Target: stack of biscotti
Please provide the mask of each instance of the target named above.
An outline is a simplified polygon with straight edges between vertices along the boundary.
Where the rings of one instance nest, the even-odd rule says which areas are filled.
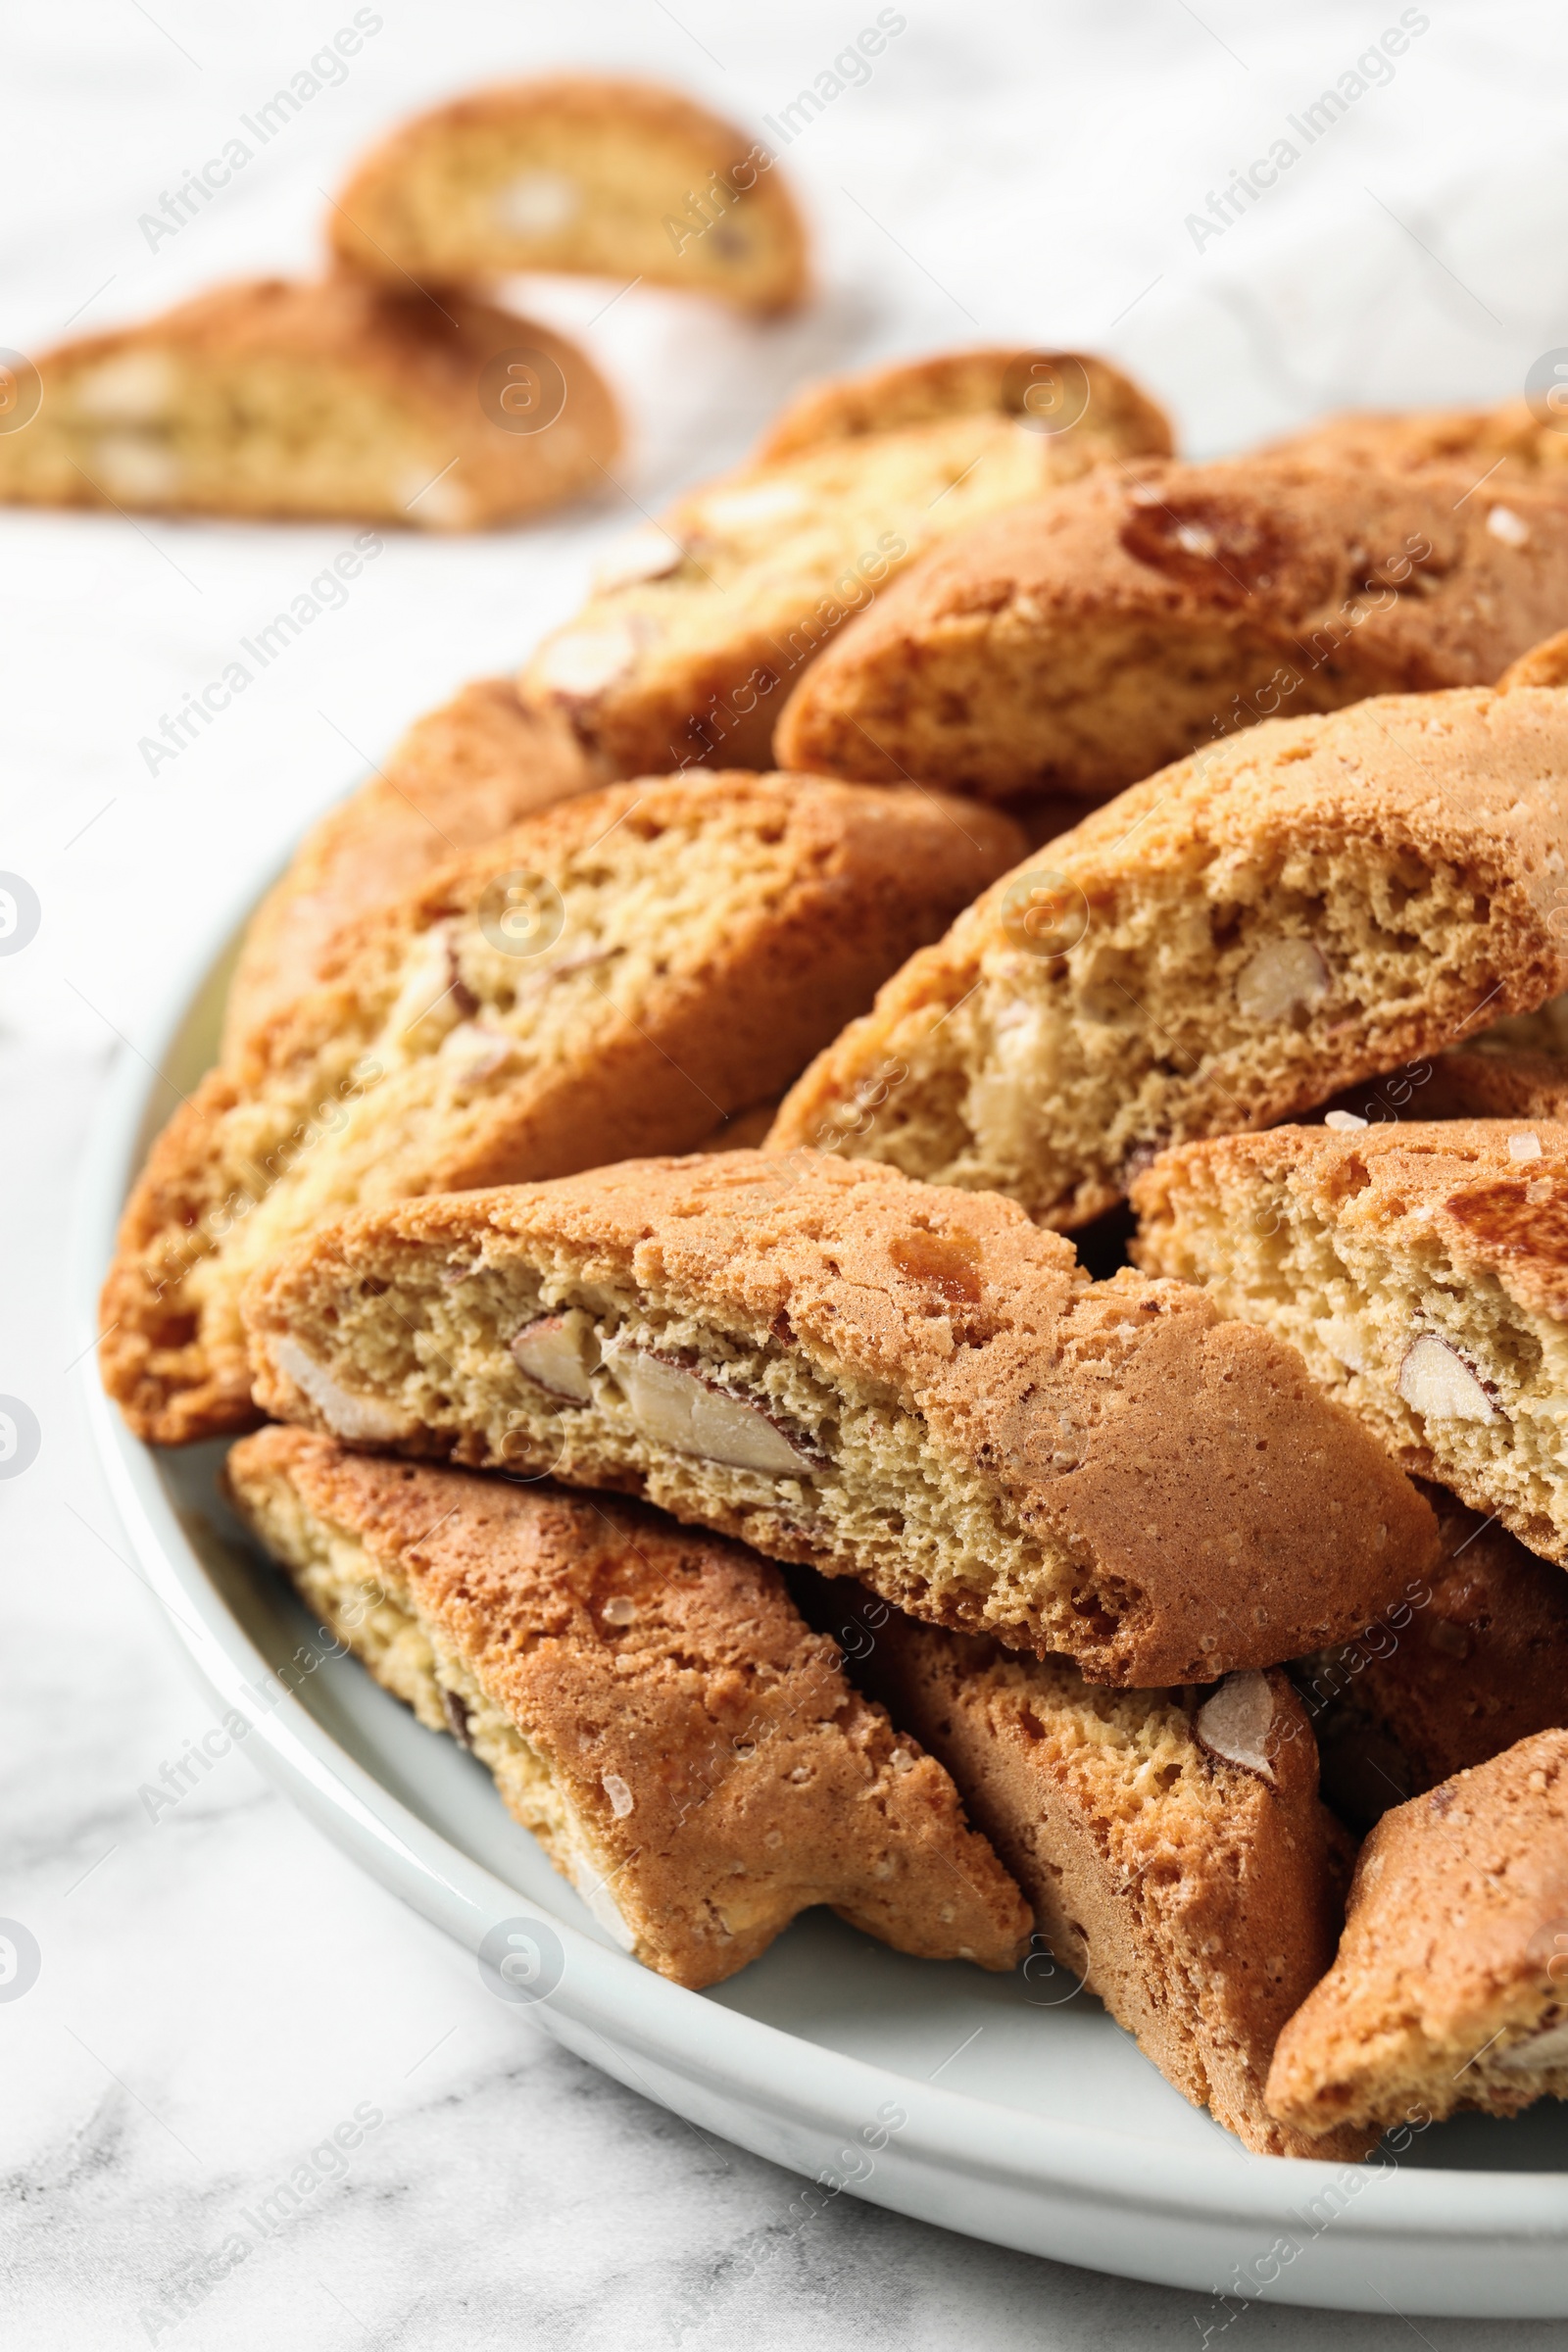
[[[357,1448],[384,1457],[354,1475],[396,1490],[430,1459],[464,1466],[471,1493],[508,1494],[507,1477],[644,1500],[681,1525],[818,1572],[883,1617],[906,1611],[907,1674],[866,1688],[946,1773],[1026,1900],[1041,1963],[1085,1978],[1179,2087],[1263,2152],[1309,2152],[1261,2096],[1276,2033],[1329,1965],[1348,1868],[1344,1837],[1318,1802],[1311,1724],[1276,1665],[1351,1640],[1431,1571],[1439,1540],[1433,1511],[1374,1441],[1316,1399],[1295,1351],[1220,1315],[1200,1290],[1132,1273],[1093,1283],[1069,1247],[998,1196],[920,1184],[874,1165],[741,1152],[617,1164],[572,1179],[414,1200],[322,1230],[260,1270],[243,1300],[258,1404],[313,1438],[266,1434],[235,1450],[230,1481],[251,1521],[318,1605],[368,1574],[348,1545],[258,1491],[269,1463],[343,1466]],[[479,1668],[472,1623],[456,1633],[405,1573],[398,1609],[353,1641],[375,1672],[437,1721],[429,1672],[456,1695],[501,1781],[513,1735],[548,1740]],[[605,1851],[558,1823],[549,1833],[590,1890]],[[1046,1722],[1077,1778],[1057,1804],[1036,1741]],[[433,1489],[396,1509],[399,1527],[435,1523],[447,1498]],[[920,1693],[947,1675],[967,1738]],[[1370,2135],[1355,2129],[1331,2139],[1328,2153],[1359,2153]],[[836,1890],[822,1897],[859,1919],[865,1906]],[[306,1515],[349,1523],[318,1495]],[[1022,1740],[1030,1770],[1006,1763]]]

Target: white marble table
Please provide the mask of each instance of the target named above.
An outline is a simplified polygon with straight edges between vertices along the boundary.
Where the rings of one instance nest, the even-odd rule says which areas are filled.
[[[0,2279],[15,2352],[104,2352],[119,2345],[540,2347],[1134,2347],[1203,2342],[1213,2304],[1005,2254],[841,2199],[749,2283],[737,2249],[782,2227],[794,2180],[691,2130],[566,2056],[481,1988],[470,1961],[357,1873],[230,1754],[167,1803],[148,1796],[211,1722],[136,1575],[86,1449],[66,1318],[68,1197],[112,1054],[131,1052],[198,929],[422,710],[466,677],[507,664],[575,601],[597,547],[644,507],[736,452],[802,373],[986,335],[1076,342],[1127,364],[1173,405],[1189,448],[1222,450],[1338,403],[1505,397],[1568,331],[1567,22],[1545,6],[1249,10],[1226,0],[1037,7],[912,0],[868,81],[836,94],[787,150],[821,237],[822,300],[803,320],[755,330],[633,294],[590,326],[603,290],[554,290],[555,316],[583,327],[636,403],[641,442],[601,510],[492,541],[396,542],[202,741],[151,773],[137,744],[338,551],[346,531],[192,527],[16,514],[0,517],[5,823],[0,861],[38,893],[38,936],[0,965],[5,1264],[0,1385],[38,1416],[38,1458],[0,1486],[5,1614],[0,1910],[36,1937],[41,1973],[24,1997],[0,2000]],[[12,3],[0,109],[8,170],[0,340],[19,349],[165,304],[226,272],[308,266],[324,188],[387,120],[466,81],[562,61],[653,72],[757,122],[816,82],[876,8],[604,0],[593,10],[384,0],[363,52],[176,236],[140,223],[354,13],[341,3],[219,13],[188,0],[89,0],[50,14]],[[1557,2344],[1561,2328],[1311,2315],[1260,2306],[1210,2338],[1237,2352],[1283,2346]],[[203,2294],[200,2269],[282,2182],[306,2180],[298,2210]],[[1283,139],[1298,150],[1254,201],[1210,202]],[[1311,140],[1288,127],[1347,74],[1367,85]],[[1414,29],[1389,79],[1355,63],[1400,16]]]

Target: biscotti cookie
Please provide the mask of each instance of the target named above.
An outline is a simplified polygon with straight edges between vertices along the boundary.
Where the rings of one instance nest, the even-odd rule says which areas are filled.
[[[1568,684],[1568,630],[1562,630],[1537,644],[1508,665],[1498,680],[1499,691],[1508,691],[1516,687],[1561,687]]]
[[[1171,455],[1169,422],[1152,400],[1111,365],[1083,354],[1042,349],[977,346],[809,382],[778,413],[753,454],[755,464],[771,463],[815,447],[921,426],[962,415],[1008,416],[1043,435],[1076,434],[1107,456]]]
[[[450,284],[523,271],[587,273],[714,295],[759,314],[798,305],[808,289],[807,233],[784,175],[767,147],[670,89],[634,80],[575,75],[498,85],[460,98],[407,122],[364,159],[331,208],[327,230],[338,259],[375,277]]]
[[[476,680],[412,725],[371,779],[310,830],[283,875],[252,916],[228,991],[224,1016],[224,1056],[235,1054],[245,1037],[317,984],[337,940],[356,919],[416,888],[435,865],[494,839],[533,812],[597,782],[568,734],[522,710],[512,679]]]
[[[127,1206],[102,1307],[104,1380],[138,1433],[158,1443],[182,1443],[254,1421],[236,1298],[249,1272],[292,1240],[349,1210],[424,1193],[564,1173],[651,1150],[694,1148],[721,1117],[780,1089],[901,959],[1017,852],[1011,827],[981,809],[910,790],[892,796],[819,780],[717,773],[608,787],[542,811],[350,931],[330,956],[318,988],[251,1036],[199,1086],[160,1138]]]
[[[801,1593],[807,1616],[839,1640],[857,1677],[952,1773],[967,1809],[1023,1888],[1051,1958],[1094,1992],[1177,2089],[1261,2154],[1361,2156],[1372,2135],[1351,2131],[1330,2149],[1315,2148],[1268,2115],[1262,2091],[1278,2032],[1331,1964],[1344,1909],[1334,1867],[1339,1834],[1317,1799],[1317,1758],[1306,1715],[1284,1674],[1247,1671],[1208,1689],[1110,1690],[1088,1684],[1067,1660],[1023,1658],[989,1641],[921,1626],[848,1587]]]
[[[1301,1652],[1293,1628],[1335,1619],[1347,1637],[1426,1562],[1436,1536],[1430,1508],[1345,1413],[1324,1406],[1293,1353],[1219,1316],[1202,1294],[1131,1275],[1091,1285],[1069,1248],[1002,1200],[914,1185],[886,1169],[738,1153],[626,1164],[549,1184],[416,1202],[325,1231],[263,1272],[245,1301],[260,1401],[269,1412],[366,1444],[556,1475],[565,1483],[642,1493],[679,1518],[742,1538],[771,1556],[858,1577],[915,1615],[1074,1656],[1097,1680],[1174,1683]]]
[[[1568,933],[1559,845],[1568,829],[1568,699],[1552,693],[1481,691],[1377,701],[1330,717],[1269,721],[1121,795],[997,885],[883,989],[872,1011],[829,1047],[784,1102],[769,1149],[803,1145],[886,1160],[929,1181],[1004,1190],[1044,1222],[1074,1226],[1107,1208],[1152,1151],[1175,1139],[1262,1126],[1325,1102],[1343,1087],[1463,1038],[1499,1014],[1539,1004],[1568,981]]]
[[[564,719],[608,777],[711,761],[768,766],[773,727],[788,688],[845,622],[916,555],[987,514],[1054,490],[1102,460],[1169,449],[1166,421],[1124,377],[1098,361],[1050,354],[1051,365],[1079,370],[1063,424],[1024,412],[1032,354],[997,350],[915,364],[817,391],[775,452],[682,499],[658,524],[641,527],[610,561],[583,611],[536,651],[519,681],[524,702]],[[846,432],[842,419],[863,392],[867,429]]]
[[[1552,1729],[1385,1815],[1361,1848],[1338,1960],[1280,2035],[1266,2088],[1269,2109],[1297,2130],[1313,2135],[1356,2126],[1375,2131],[1400,2119],[1438,2120],[1461,2108],[1512,2115],[1542,2096],[1568,2097],[1568,1732]]]
[[[1538,641],[1568,606],[1568,487],[1510,486],[1507,509],[1484,496],[1462,504],[1467,479],[1442,470],[1408,478],[1250,461],[1197,466],[1126,466],[1104,469],[1056,495],[981,522],[932,552],[847,628],[795,689],[778,723],[776,755],[783,763],[871,782],[907,776],[995,799],[1046,788],[1096,796],[1138,780],[1201,745],[1276,713],[1293,716],[1341,708],[1370,695],[1493,683],[1506,662]]]
[[[585,356],[552,330],[445,288],[437,299],[406,284],[386,290],[345,274],[311,284],[263,279],[224,286],[138,326],[64,344],[37,361],[41,404],[30,421],[0,436],[0,501],[271,517],[360,516],[421,529],[462,530],[514,520],[599,488],[620,439],[614,402]],[[484,396],[488,378],[521,352],[547,387],[556,412],[538,430],[517,431]]]
[[[683,1532],[633,1502],[587,1500],[456,1472],[358,1456],[304,1431],[269,1429],[231,1448],[225,1474],[230,1496],[325,1623],[430,1730],[450,1731],[493,1772],[503,1798],[623,1948],[675,1982],[698,1988],[731,1976],[764,1949],[800,1911],[820,1902],[904,1952],[1011,1969],[1028,1933],[1027,1908],[984,1839],[967,1827],[949,1775],[847,1684],[830,1642],[807,1629],[776,1567],[732,1543]]]
[[[1395,1804],[1489,1759],[1530,1735],[1568,1723],[1568,1578],[1492,1520],[1481,1518],[1433,1487],[1444,1556],[1440,1564],[1353,1643],[1296,1663],[1291,1670],[1316,1732],[1325,1796],[1347,1820],[1364,1828]]]
[[[1484,1515],[1495,1515],[1533,1550],[1568,1564],[1568,1125],[1455,1120],[1371,1126],[1360,1132],[1299,1126],[1181,1147],[1160,1155],[1131,1189],[1141,1224],[1134,1253],[1149,1272],[1201,1283],[1223,1310],[1265,1326],[1299,1349],[1316,1381],[1356,1414],[1411,1472],[1440,1482]]]

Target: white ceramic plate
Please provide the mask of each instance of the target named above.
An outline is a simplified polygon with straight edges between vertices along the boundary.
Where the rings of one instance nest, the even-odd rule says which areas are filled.
[[[305,1812],[362,1865],[471,1949],[512,1954],[508,1976],[486,1979],[507,1997],[535,1996],[539,2022],[585,2058],[707,2130],[811,2178],[803,2209],[845,2191],[996,2243],[1145,2279],[1230,2296],[1212,2311],[1216,2336],[1256,2296],[1319,2306],[1421,2314],[1568,2317],[1568,2108],[1546,2101],[1510,2125],[1473,2116],[1428,2130],[1399,2154],[1355,2167],[1253,2158],[1178,2096],[1094,2001],[1049,1972],[1001,1980],[960,1964],[931,1965],[897,1956],[820,1912],[807,1916],[738,1979],[703,1996],[662,1982],[612,1947],[528,1836],[509,1820],[484,1770],[450,1740],[425,1732],[349,1658],[330,1655],[298,1602],[229,1518],[215,1484],[221,1445],[158,1454],[132,1441],[98,1387],[87,1357],[94,1435],[135,1554],[215,1699],[254,1724],[247,1749]],[[212,1058],[235,933],[194,965],[140,1057],[123,1056],[83,1175],[79,1346],[88,1344],[120,1206],[151,1135]]]

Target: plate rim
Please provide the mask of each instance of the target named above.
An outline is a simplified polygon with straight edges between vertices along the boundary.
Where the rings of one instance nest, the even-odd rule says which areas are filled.
[[[1254,2156],[1237,2146],[1174,2148],[1103,2126],[1054,2119],[927,2082],[804,2037],[674,1984],[511,1887],[412,1813],[288,1691],[255,1718],[246,1750],[298,1809],[369,1874],[471,1951],[495,1921],[537,1915],[560,1939],[566,1962],[559,1988],[530,2011],[548,2031],[611,2073],[623,2046],[666,2073],[662,2088],[643,2082],[629,2056],[621,2080],[680,2113],[679,2085],[702,2086],[769,2122],[773,2133],[755,2151],[801,2173],[817,2172],[816,2151],[779,2152],[780,2129],[839,2142],[889,2098],[908,2109],[898,2142],[899,2165],[839,2184],[851,2193],[989,2241],[1074,2261],[1073,2252],[939,2217],[907,2194],[909,2166],[998,2191],[1192,2228],[1299,2233],[1300,2215],[1351,2170],[1378,2183],[1378,2196],[1348,2203],[1333,2219],[1335,2241],[1352,2255],[1460,2253],[1491,2262],[1568,2246],[1568,2173],[1345,2164]],[[132,1437],[97,1377],[98,1297],[156,1090],[205,990],[259,898],[250,879],[206,926],[140,1023],[141,1044],[121,1046],[88,1129],[71,1222],[74,1337],[81,1354],[89,1440],[141,1573],[209,1696],[254,1715],[255,1688],[272,1672],[214,1585],[165,1485],[158,1451]],[[1362,2310],[1373,2307],[1324,2278],[1300,2276],[1273,2300]],[[1549,2301],[1472,2304],[1472,2316],[1568,2316],[1568,2275]],[[1193,2288],[1158,2257],[1144,2268],[1129,2244],[1119,2275]],[[601,2055],[582,2043],[613,2035]]]

